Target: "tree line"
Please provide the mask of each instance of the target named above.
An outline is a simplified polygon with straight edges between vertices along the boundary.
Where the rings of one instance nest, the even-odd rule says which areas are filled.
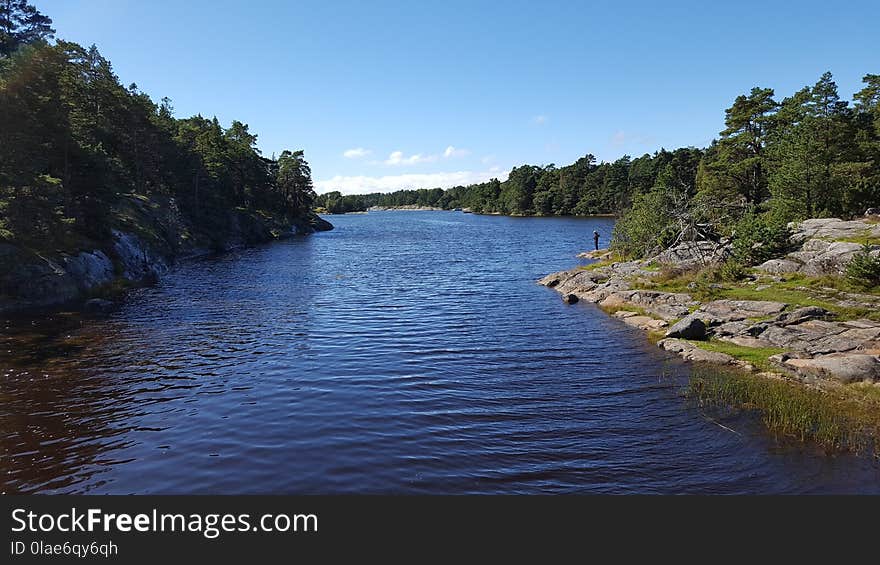
[[[256,146],[257,136],[243,123],[235,120],[226,128],[214,117],[175,118],[171,101],[164,97],[158,104],[134,85],[122,86],[109,61],[93,46],[88,48],[62,40],[53,41],[52,21],[24,0],[0,0],[0,239],[33,242],[59,240],[75,235],[101,240],[108,237],[115,205],[123,195],[171,199],[182,215],[207,231],[222,228],[223,211],[241,209],[274,217],[295,218],[310,212],[315,200],[310,169],[302,151],[285,151],[277,158],[265,158]]]
[[[737,224],[759,232],[780,234],[785,223],[810,217],[862,215],[866,208],[880,205],[880,75],[865,74],[862,87],[849,102],[841,98],[831,73],[824,73],[816,83],[778,101],[772,89],[755,87],[747,94],[739,95],[725,112],[725,128],[707,148],[688,147],[599,163],[589,154],[564,167],[525,165],[513,168],[507,179],[445,189],[404,190],[388,194],[346,195],[334,192],[319,196],[317,203],[332,212],[360,211],[370,206],[422,205],[446,208],[469,208],[476,212],[518,215],[567,215],[620,214],[615,241],[619,250],[628,255],[643,255],[673,243],[682,233],[682,225],[713,234],[732,232]]]

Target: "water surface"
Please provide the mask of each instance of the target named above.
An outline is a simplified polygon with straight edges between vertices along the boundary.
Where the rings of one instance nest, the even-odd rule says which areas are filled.
[[[613,220],[476,216],[453,212],[384,212],[330,217],[337,229],[182,265],[153,287],[136,290],[110,316],[88,319],[72,316],[9,322],[0,336],[0,409],[2,492],[97,493],[720,493],[880,492],[880,469],[873,461],[848,455],[828,455],[812,447],[780,443],[751,418],[737,418],[719,426],[679,394],[689,368],[647,343],[645,336],[587,304],[563,305],[557,293],[534,284],[539,276],[575,265],[574,254],[589,247],[593,228],[607,241]]]

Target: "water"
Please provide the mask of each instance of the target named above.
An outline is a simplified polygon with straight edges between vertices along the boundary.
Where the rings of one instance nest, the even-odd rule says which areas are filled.
[[[737,433],[720,427],[679,394],[688,368],[646,342],[645,336],[587,304],[563,305],[558,294],[534,283],[539,276],[575,265],[574,255],[588,246],[595,228],[607,242],[612,220],[486,217],[452,212],[385,212],[331,218],[337,229],[182,265],[154,287],[133,291],[120,308],[108,316],[84,320],[77,315],[11,322],[0,336],[0,411],[2,492],[89,493],[659,493],[880,492],[880,467],[867,458],[823,453],[812,446],[778,442],[753,419],[742,417],[723,422]]]

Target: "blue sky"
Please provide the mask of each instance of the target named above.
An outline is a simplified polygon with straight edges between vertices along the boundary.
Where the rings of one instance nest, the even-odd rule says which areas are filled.
[[[177,116],[216,115],[226,126],[234,118],[249,124],[266,156],[288,149],[305,149],[319,193],[335,188],[352,193],[453,185],[501,177],[515,164],[567,164],[589,152],[604,160],[689,145],[704,146],[723,128],[724,111],[737,95],[757,85],[775,88],[780,99],[832,70],[843,97],[851,98],[865,73],[880,73],[880,1],[860,1],[831,6],[826,2],[624,2],[538,2],[496,1],[397,2],[144,0],[33,0],[37,7],[54,19],[58,37],[99,47],[125,84],[135,82],[155,99],[171,97]]]

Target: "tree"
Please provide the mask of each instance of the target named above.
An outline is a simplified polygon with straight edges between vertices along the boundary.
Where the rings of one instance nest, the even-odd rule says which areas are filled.
[[[715,188],[724,187],[740,195],[749,203],[760,203],[767,194],[767,166],[764,151],[774,112],[778,105],[773,98],[775,92],[771,89],[754,87],[748,96],[741,95],[736,98],[733,105],[725,111],[725,121],[726,129],[720,133],[721,137],[713,153],[714,160],[710,162],[707,170],[711,175],[704,177],[704,181],[711,183]]]
[[[55,31],[51,26],[52,20],[38,11],[33,5],[28,4],[26,0],[0,0],[0,57],[9,56],[21,46],[51,39]]]
[[[304,150],[292,151],[284,150],[278,160],[278,170],[276,180],[277,187],[284,198],[296,211],[310,210],[316,197],[312,184],[310,167],[304,157]]]

